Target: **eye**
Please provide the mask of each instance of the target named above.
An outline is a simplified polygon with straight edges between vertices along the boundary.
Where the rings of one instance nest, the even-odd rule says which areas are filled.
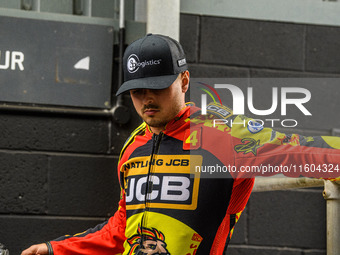
[[[148,245],[150,249],[155,250],[156,249],[156,245],[152,244],[150,244]]]
[[[133,89],[132,91],[131,89],[131,94],[135,95],[139,95],[143,93],[143,89]]]

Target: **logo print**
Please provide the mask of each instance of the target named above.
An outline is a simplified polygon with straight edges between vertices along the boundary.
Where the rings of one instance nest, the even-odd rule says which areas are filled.
[[[221,99],[219,95],[215,89],[211,86],[202,82],[196,82],[199,84],[203,86],[204,87],[197,87],[201,90],[207,94],[201,94],[201,111],[203,115],[206,115],[207,113],[207,96],[208,94],[215,104],[218,104],[219,101],[219,103],[222,107],[223,105]],[[217,97],[217,100],[214,98]],[[210,92],[211,90],[212,92],[212,93]],[[216,101],[218,100],[218,102]]]
[[[202,155],[177,155],[175,159],[173,155],[159,155],[157,159],[151,160],[148,156],[136,157],[125,162],[122,166],[120,170],[122,174],[122,181],[124,178],[124,184],[126,195],[126,210],[144,209],[146,206],[146,201],[148,201],[147,208],[171,208],[179,210],[195,210],[197,206],[199,185],[200,185],[200,173],[194,172],[194,165],[202,165]],[[147,177],[150,166],[165,169],[165,171],[160,171],[151,176]],[[198,137],[190,137],[192,143]],[[196,178],[191,178],[193,173]]]
[[[276,138],[280,141],[281,145],[288,144],[292,145],[293,146],[301,145],[300,144],[299,136],[294,134],[292,135],[284,135],[283,137],[279,138],[281,137]]]
[[[258,122],[251,120],[248,123],[248,127],[247,127],[249,131],[250,132],[254,134],[259,132],[264,128],[263,125]]]
[[[138,55],[132,54],[131,54],[128,59],[127,62],[127,70],[131,73],[135,73],[139,68],[138,63],[140,62],[138,57],[136,56]]]
[[[257,141],[251,138],[245,138],[241,140],[242,144],[236,145],[234,148],[237,153],[242,152],[244,153],[242,154],[247,154],[251,152],[252,153],[256,156],[257,154],[257,149],[261,147],[263,145],[258,145],[260,144],[260,140],[257,140]]]
[[[128,253],[128,255],[150,255],[154,254],[165,255],[170,255],[166,248],[165,237],[163,233],[154,228],[151,229],[147,228],[142,228],[138,226],[137,234],[130,237],[127,241],[131,247]]]

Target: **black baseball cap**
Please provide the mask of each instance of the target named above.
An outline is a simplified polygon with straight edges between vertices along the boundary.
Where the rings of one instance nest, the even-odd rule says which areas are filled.
[[[118,90],[116,96],[120,95],[122,93],[132,89],[144,88],[149,89],[164,89],[170,86],[176,79],[180,73],[187,70],[187,65],[185,55],[181,45],[175,40],[167,36],[156,34],[149,34],[144,37],[135,41],[128,46],[124,54],[123,59],[124,82]]]

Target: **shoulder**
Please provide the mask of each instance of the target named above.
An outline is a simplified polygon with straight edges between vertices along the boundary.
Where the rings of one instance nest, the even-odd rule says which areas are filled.
[[[231,109],[226,106],[216,103],[209,103],[206,108],[206,112],[201,111],[192,116],[190,120],[193,125],[191,126],[201,127],[205,132],[221,133],[218,131],[226,132],[230,132],[231,125],[236,116],[233,113]]]
[[[122,157],[122,156],[126,150],[128,146],[132,144],[135,140],[136,136],[145,134],[146,129],[147,127],[145,122],[144,122],[134,130],[126,140],[124,144],[120,153],[119,161]]]

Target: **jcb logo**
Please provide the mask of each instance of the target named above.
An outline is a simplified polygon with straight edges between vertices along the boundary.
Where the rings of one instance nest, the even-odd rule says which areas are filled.
[[[166,176],[168,175],[159,176],[153,175],[149,182],[147,182],[147,176],[135,176],[128,179],[128,187],[126,199],[127,204],[134,202],[136,203],[141,202],[145,203],[145,199],[154,202],[172,202],[176,201],[183,202],[190,202],[190,197],[192,192],[193,184],[189,176]],[[148,187],[148,193],[145,192]]]
[[[164,164],[147,164],[144,158],[135,158],[133,161],[125,163],[130,165],[129,168],[122,166],[126,173],[125,178],[125,186],[127,210],[139,209],[145,207],[146,201],[148,207],[157,208],[167,208],[192,210],[196,209],[199,184],[199,175],[192,175],[190,172],[190,164],[192,157],[196,157],[198,156],[183,155],[173,159],[168,155],[158,156],[157,160],[161,160]],[[136,168],[130,167],[137,162],[144,162],[138,164],[145,167]],[[152,168],[151,174],[148,176],[148,167]],[[197,161],[197,159],[192,161]]]

